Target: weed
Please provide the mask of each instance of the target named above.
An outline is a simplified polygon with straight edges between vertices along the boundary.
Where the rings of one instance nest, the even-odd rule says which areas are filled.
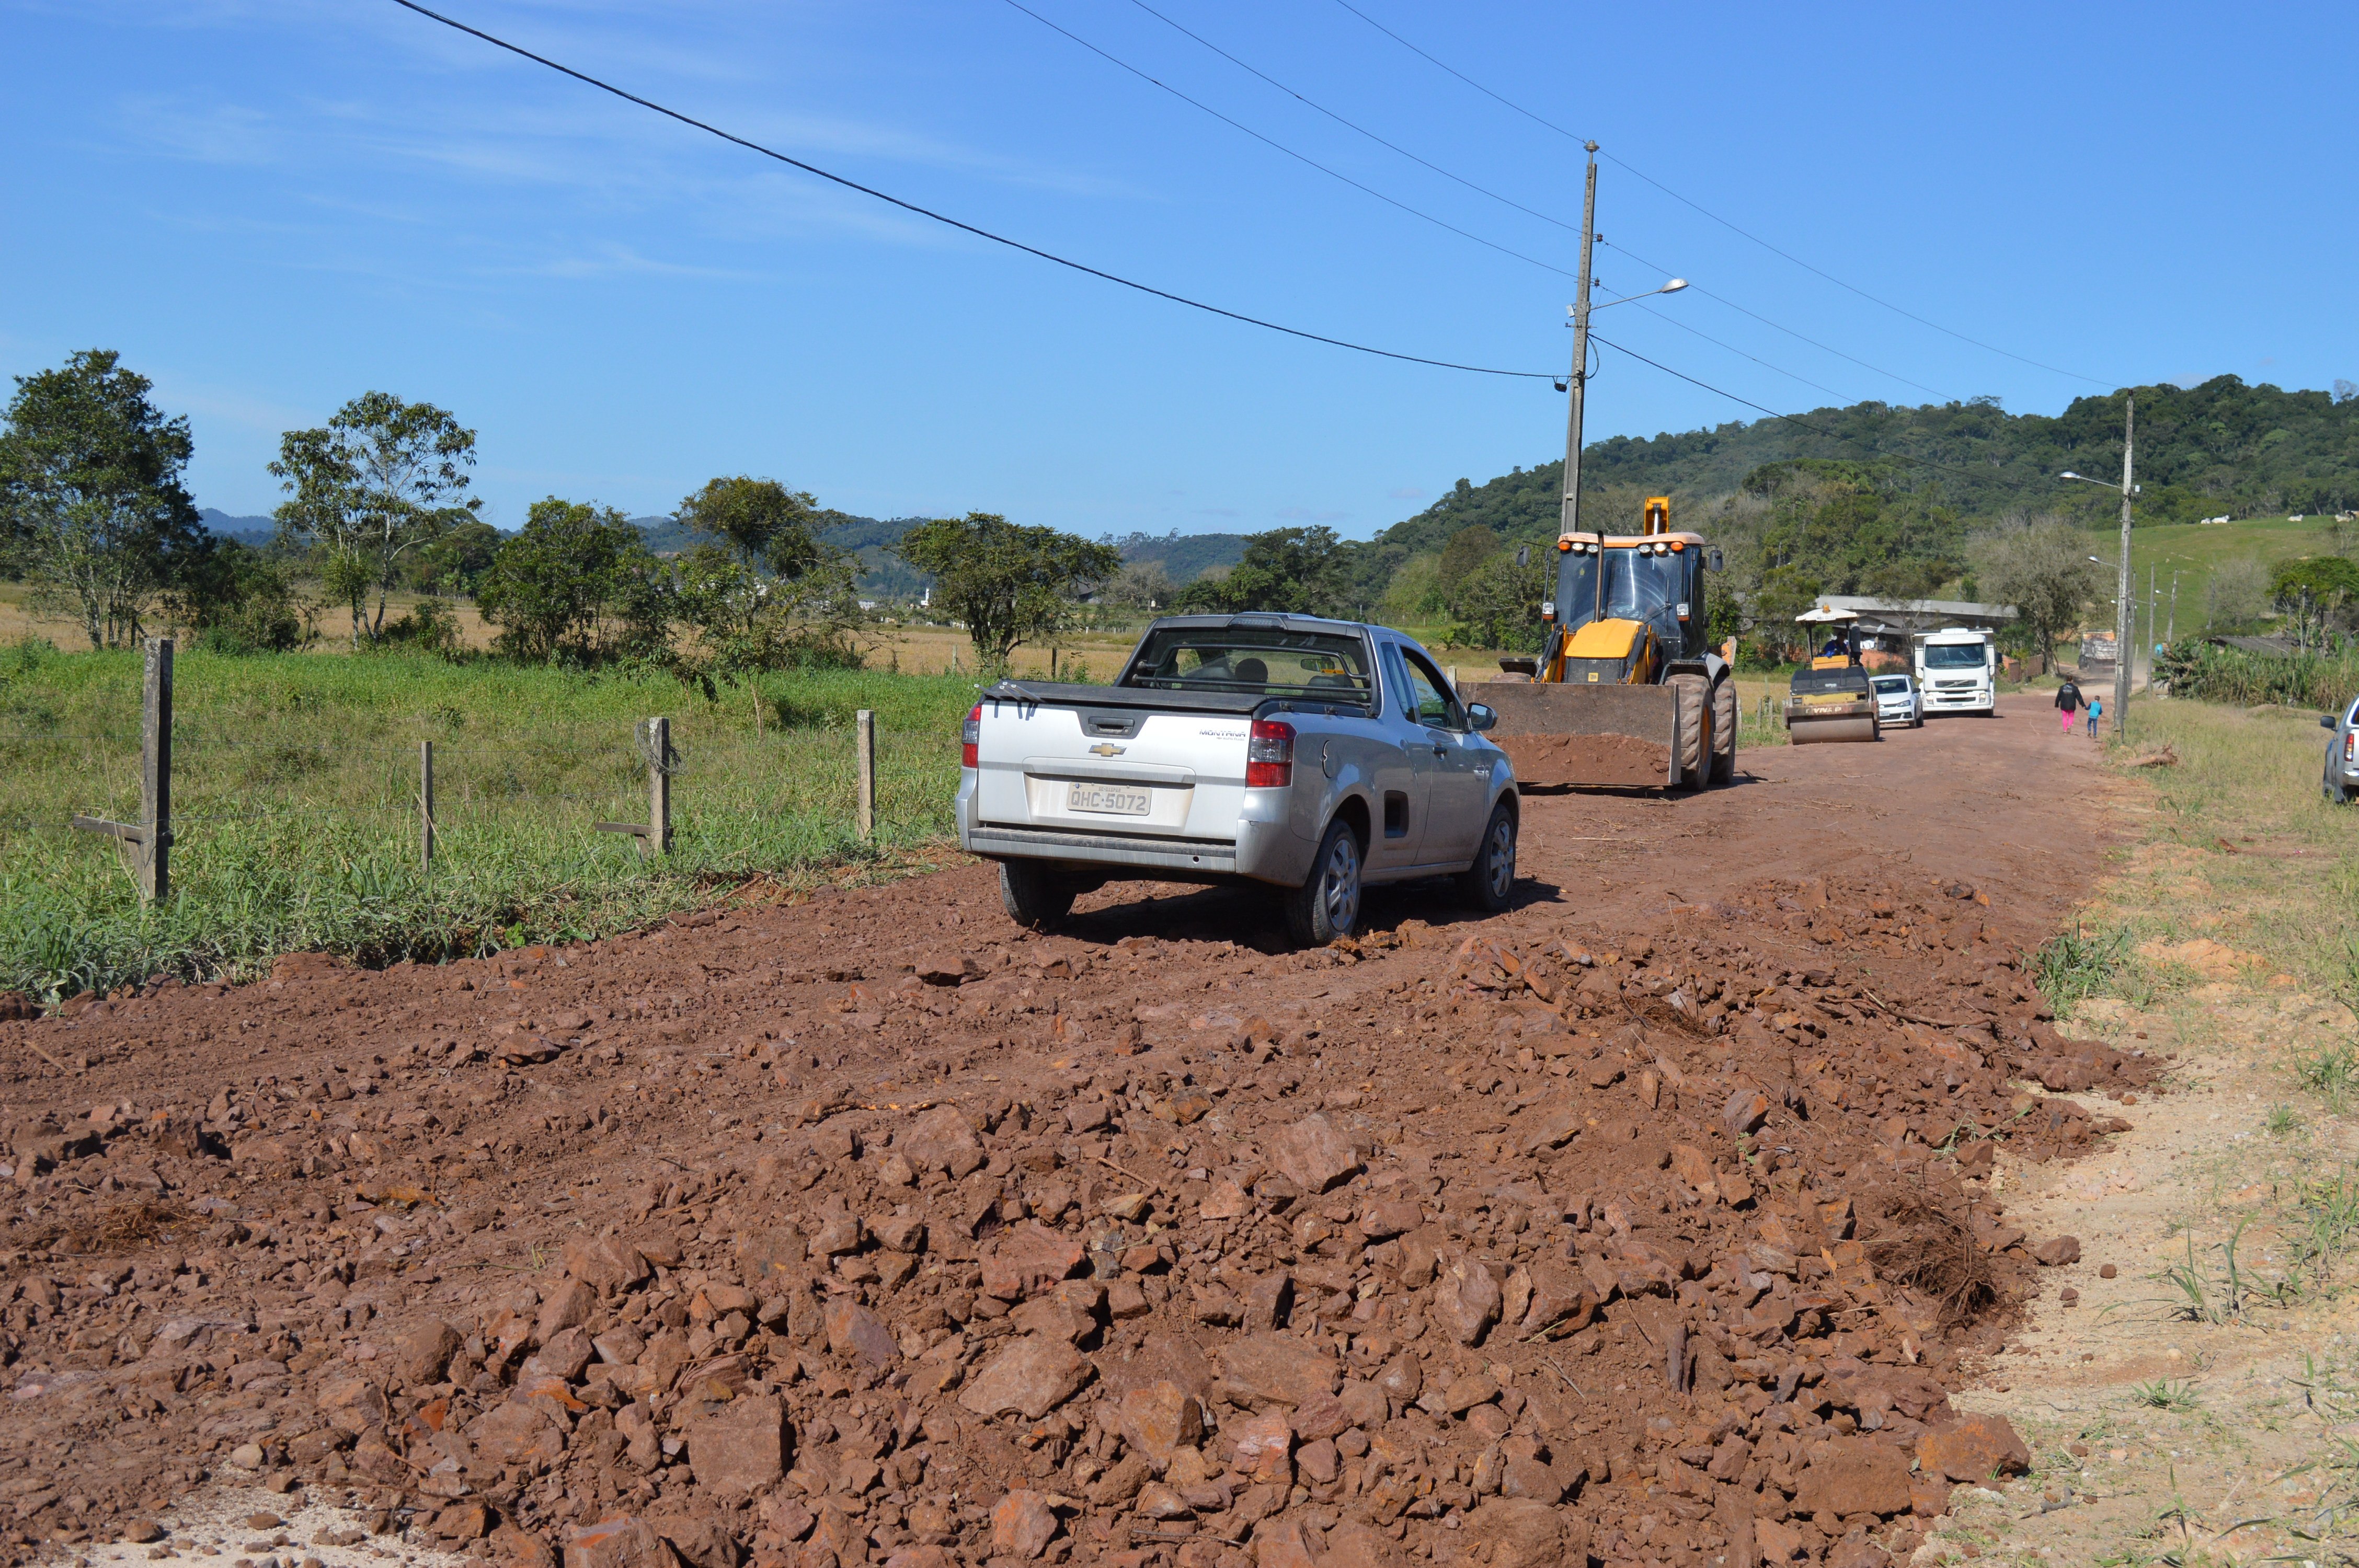
[[[2359,1046],[2345,1041],[2296,1059],[2297,1076],[2303,1087],[2317,1094],[2333,1115],[2343,1115],[2359,1091]]]
[[[2077,920],[2072,931],[2060,933],[2030,957],[2029,967],[2041,991],[2060,1018],[2068,1017],[2078,1002],[2112,990],[2125,967],[2131,934],[2124,927],[2090,933]]]
[[[2132,1397],[2136,1404],[2159,1410],[2181,1412],[2191,1411],[2201,1407],[2192,1381],[2158,1379],[2133,1385]]]
[[[2299,1131],[2304,1125],[2302,1119],[2291,1107],[2284,1104],[2277,1104],[2270,1108],[2265,1121],[2265,1128],[2272,1136],[2282,1138]]]
[[[2290,1281],[2302,1297],[2319,1294],[2331,1287],[2337,1269],[2359,1236],[2359,1174],[2347,1165],[2329,1178],[2301,1184],[2292,1207],[2287,1227]]]
[[[2237,1250],[2250,1218],[2241,1219],[2227,1239],[2213,1249],[2220,1256],[2220,1269],[2210,1271],[2198,1263],[2191,1232],[2186,1238],[2187,1260],[2166,1267],[2152,1277],[2171,1288],[2174,1316],[2217,1325],[2244,1318],[2247,1306],[2256,1301],[2282,1303],[2289,1297],[2286,1281],[2271,1286],[2248,1271],[2240,1260]]]

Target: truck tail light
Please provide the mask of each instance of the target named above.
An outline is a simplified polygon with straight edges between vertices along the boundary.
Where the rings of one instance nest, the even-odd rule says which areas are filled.
[[[2343,738],[2343,755],[2346,765],[2359,757],[2359,730],[2346,730]]]
[[[980,703],[972,708],[962,723],[962,766],[965,769],[976,769],[979,765],[979,747],[982,710]]]
[[[1248,788],[1289,787],[1293,766],[1293,751],[1297,731],[1293,726],[1281,720],[1256,719],[1252,722],[1248,749],[1245,784]]]

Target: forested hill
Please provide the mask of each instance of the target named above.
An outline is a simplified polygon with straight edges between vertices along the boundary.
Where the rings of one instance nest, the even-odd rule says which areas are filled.
[[[2109,515],[2115,502],[2096,489],[2057,480],[2061,470],[2118,479],[2125,394],[2078,399],[2059,416],[2008,415],[1991,399],[1908,407],[1872,402],[1813,411],[1794,420],[1769,419],[1646,438],[1616,438],[1589,445],[1583,458],[1583,494],[1611,491],[1617,504],[1632,495],[1668,494],[1692,503],[1735,492],[1755,470],[1786,460],[1812,459],[1859,465],[1891,491],[1914,492],[1966,518],[1995,516],[2018,507]],[[2139,520],[2186,524],[2221,514],[2240,517],[2350,509],[2359,499],[2359,395],[2339,383],[2337,394],[2248,385],[2223,375],[2190,389],[2163,385],[2136,388]],[[1555,533],[1562,464],[1554,460],[1475,486],[1463,480],[1435,505],[1376,535],[1378,553],[1400,558],[1440,550],[1459,530],[1480,524],[1504,539],[1542,539]]]

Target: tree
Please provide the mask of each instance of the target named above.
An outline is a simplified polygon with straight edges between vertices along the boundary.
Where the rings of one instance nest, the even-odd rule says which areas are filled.
[[[72,610],[93,648],[125,645],[137,635],[147,610],[204,544],[205,533],[180,478],[193,449],[187,419],[165,416],[149,402],[150,381],[121,366],[114,351],[92,350],[73,353],[63,367],[19,378],[0,434],[0,534],[11,535],[39,601]]]
[[[1179,591],[1162,561],[1149,560],[1130,562],[1123,567],[1105,594],[1109,601],[1126,608],[1154,611],[1170,606]]]
[[[815,536],[810,525],[817,514],[814,496],[788,490],[776,481],[741,477],[714,479],[680,503],[677,520],[713,542],[688,550],[678,566],[680,611],[706,642],[722,669],[772,668],[781,662],[800,662],[804,636],[796,624],[803,611],[825,606],[832,613],[847,596],[850,568]],[[816,572],[825,577],[804,593],[797,589]],[[830,637],[830,663],[840,662],[838,639]]]
[[[461,509],[440,528],[431,542],[422,546],[406,563],[403,573],[404,585],[416,591],[451,596],[471,595],[477,581],[487,569],[505,537],[496,528],[469,512]]]
[[[1527,565],[1518,566],[1513,552],[1494,549],[1458,587],[1453,594],[1459,622],[1451,629],[1450,642],[1467,646],[1529,651],[1538,645],[1543,627],[1538,609],[1550,591],[1549,579],[1556,551],[1533,551]],[[1449,555],[1446,550],[1442,560],[1446,569]]]
[[[371,391],[347,403],[321,427],[287,432],[269,470],[293,497],[275,513],[283,541],[324,547],[323,584],[350,611],[353,645],[382,636],[387,593],[396,586],[403,558],[429,545],[481,504],[463,494],[474,457],[475,435],[432,404],[406,403],[392,394]]]
[[[1766,571],[1752,600],[1753,630],[1756,639],[1772,662],[1785,662],[1798,647],[1808,648],[1809,638],[1795,619],[1813,607],[1821,589],[1821,583],[1799,566],[1789,564],[1774,567]]]
[[[2339,556],[2300,557],[2280,563],[2271,576],[2270,589],[2275,605],[2293,621],[2299,647],[2307,650],[2322,642],[2332,621],[2359,599],[2359,565]]]
[[[746,567],[764,570],[779,579],[792,580],[818,564],[826,553],[810,527],[817,512],[816,497],[807,492],[790,492],[777,481],[740,477],[713,479],[681,503],[676,516],[684,526],[721,542]]]
[[[2246,557],[2221,561],[2205,581],[2203,594],[2206,630],[2246,630],[2261,619],[2269,603],[2268,570],[2262,561]]]
[[[1014,524],[996,514],[970,513],[962,519],[934,519],[909,529],[893,547],[893,553],[933,579],[934,604],[965,623],[981,665],[1004,667],[1016,645],[1055,633],[1069,619],[1072,600],[1113,578],[1122,566],[1119,549],[1041,526]]]
[[[1345,546],[1332,528],[1321,526],[1280,528],[1247,536],[1243,557],[1225,579],[1201,579],[1181,590],[1174,605],[1180,610],[1219,612],[1275,611],[1318,615],[1343,611]]]
[[[162,603],[174,622],[197,632],[199,644],[212,652],[230,654],[289,651],[301,645],[306,636],[303,619],[287,566],[264,551],[209,533],[201,547],[184,561]]]
[[[648,550],[640,531],[616,509],[568,502],[552,496],[531,505],[524,529],[503,543],[477,587],[475,601],[487,621],[500,627],[498,647],[512,656],[530,662],[595,664],[624,655],[662,653],[668,648],[670,584],[662,563]]]
[[[1971,541],[1968,549],[1981,592],[1996,601],[2012,604],[2036,632],[2043,673],[2050,669],[2054,642],[2077,622],[2098,590],[2099,578],[2088,548],[2089,535],[2054,514],[2016,514]]]
[[[1476,569],[1491,559],[1499,550],[1498,535],[1487,526],[1473,524],[1454,534],[1441,552],[1439,568],[1441,580],[1453,588],[1467,581]]]

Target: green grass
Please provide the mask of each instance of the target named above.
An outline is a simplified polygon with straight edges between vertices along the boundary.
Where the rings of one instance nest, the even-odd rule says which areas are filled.
[[[962,677],[830,671],[773,675],[708,699],[668,678],[615,678],[493,664],[321,654],[232,658],[184,652],[177,661],[172,897],[144,909],[109,840],[66,827],[76,811],[129,820],[137,814],[139,660],[136,654],[52,652],[36,643],[0,652],[0,762],[10,784],[0,812],[0,986],[53,998],[167,973],[189,977],[252,973],[281,951],[321,947],[381,962],[592,935],[635,925],[764,876],[781,878],[939,840],[951,830],[958,724],[975,687]],[[592,832],[593,820],[646,820],[646,773],[634,726],[658,713],[671,719],[674,854],[644,862],[629,836]],[[856,838],[853,712],[864,706],[877,714],[879,832],[874,844]],[[418,742],[436,741],[438,853],[430,871],[417,865]]]
[[[2245,520],[2209,526],[2190,524],[2140,525],[2133,528],[2132,573],[2143,642],[2149,567],[2155,571],[2158,634],[2169,626],[2172,572],[2179,571],[2176,629],[2181,638],[2204,630],[2203,594],[2212,571],[2225,560],[2256,557],[2268,567],[2293,557],[2329,553],[2331,546],[2326,518],[2312,514],[2298,524],[2286,517]],[[2092,552],[2112,561],[2117,531],[2109,539],[2092,531]],[[2103,595],[2105,617],[2111,613],[2113,577],[2107,572]]]

